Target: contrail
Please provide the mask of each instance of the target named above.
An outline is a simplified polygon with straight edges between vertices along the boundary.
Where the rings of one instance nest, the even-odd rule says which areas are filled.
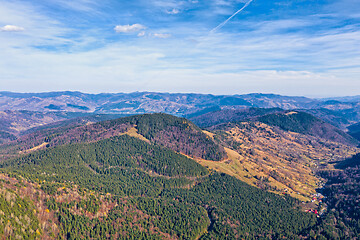
[[[223,26],[227,24],[228,20],[229,21],[239,13],[245,9],[253,0],[249,0],[245,5],[231,16],[226,20],[210,31],[210,33],[212,33],[223,27]]]

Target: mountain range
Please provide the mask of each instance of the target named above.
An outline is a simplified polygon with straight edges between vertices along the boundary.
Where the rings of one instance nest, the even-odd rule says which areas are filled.
[[[281,108],[285,110],[294,109],[326,109],[335,111],[346,112],[345,110],[356,109],[360,108],[360,97],[349,98],[339,98],[338,100],[326,99],[314,99],[303,97],[296,97],[284,96],[273,94],[220,95],[202,94],[170,93],[143,92],[125,93],[117,93],[89,94],[78,92],[60,92],[38,93],[24,93],[0,92],[0,110],[55,111],[98,113],[109,114],[109,113],[128,114],[132,114],[158,112],[162,112],[179,116],[183,116],[201,111],[214,111],[214,109],[238,109],[250,107],[263,108]],[[357,119],[359,116],[352,116]]]

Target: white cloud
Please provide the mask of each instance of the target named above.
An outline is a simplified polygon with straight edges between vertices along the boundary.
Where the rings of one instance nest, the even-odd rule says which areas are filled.
[[[0,34],[0,52],[12,47],[22,48],[30,46],[53,46],[72,43],[72,39],[66,38],[66,35],[73,32],[73,29],[68,28],[61,22],[43,13],[40,8],[30,3],[11,1],[4,1],[0,0],[0,24],[6,25],[6,23],[11,23],[11,25],[5,26],[0,25],[0,32],[5,31],[23,31],[21,37],[17,34]]]
[[[169,38],[173,35],[169,34],[157,33],[154,33],[153,36],[157,38],[163,38],[164,39]]]
[[[173,15],[179,14],[181,12],[177,9],[175,8],[171,10],[172,11],[167,10],[166,13]]]
[[[7,32],[20,32],[26,30],[22,27],[21,27],[13,25],[5,25],[5,26],[0,28],[0,31]]]
[[[140,31],[142,32],[139,32],[137,36],[140,37],[144,37],[146,33],[145,31]]]
[[[137,32],[145,29],[147,28],[143,25],[139,24],[135,24],[131,25],[118,25],[113,29],[118,33],[126,33]]]

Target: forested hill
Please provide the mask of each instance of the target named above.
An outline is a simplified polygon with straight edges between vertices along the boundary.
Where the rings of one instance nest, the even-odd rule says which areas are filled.
[[[111,138],[92,143],[71,144],[34,152],[5,163],[1,169],[0,202],[12,195],[8,205],[0,204],[0,210],[7,213],[12,212],[17,221],[9,219],[8,215],[0,214],[0,222],[8,221],[8,225],[0,225],[0,234],[6,238],[34,238],[38,237],[57,239],[230,239],[256,239],[263,238],[278,239],[282,238],[301,239],[302,235],[306,236],[308,229],[316,224],[316,215],[303,212],[298,201],[288,196],[279,196],[248,185],[233,177],[209,171],[191,159],[159,146],[150,145],[139,139],[125,135]],[[32,225],[27,225],[28,219],[32,219]],[[28,229],[23,233],[21,228]]]
[[[9,141],[14,140],[24,131],[31,128],[41,125],[43,125],[58,121],[65,120],[74,117],[76,117],[77,113],[52,112],[45,113],[41,112],[23,111],[17,111],[7,110],[5,111],[0,111],[0,144]]]
[[[215,111],[207,113],[192,117],[189,119],[196,124],[201,127],[208,127],[224,123],[235,122],[249,120],[254,119],[257,117],[265,115],[272,113],[282,112],[285,110],[278,108],[245,108],[247,109],[229,110],[231,109],[225,110]]]
[[[66,144],[93,142],[131,132],[135,132],[146,139],[151,143],[167,147],[177,152],[185,154],[196,158],[200,158],[210,160],[221,160],[227,157],[223,148],[216,143],[199,128],[188,120],[165,114],[146,114],[144,115],[138,115],[93,123],[86,121],[68,121],[67,124],[60,124],[54,128],[46,128],[35,131],[21,137],[16,141],[0,147],[0,152],[11,156],[15,155],[19,152],[26,153],[37,149],[53,147]]]
[[[348,127],[349,132],[348,133],[352,136],[360,141],[360,123],[356,123],[358,124],[354,124]]]
[[[349,135],[337,128],[327,123],[322,120],[317,118],[310,114],[304,112],[298,111],[286,111],[288,112],[280,113],[270,114],[263,116],[257,118],[258,121],[268,124],[268,125],[280,127],[282,130],[290,131],[313,136],[324,139],[350,145],[357,146],[358,141]]]
[[[275,108],[246,108],[248,109],[236,110],[222,110],[203,114],[190,118],[194,123],[202,127],[211,127],[220,124],[225,124],[231,122],[235,123],[248,121],[249,122],[258,121],[269,125],[278,127],[286,131],[290,131],[325,139],[328,140],[341,143],[355,146],[358,144],[358,140],[327,122],[303,111],[293,110],[295,111],[284,111],[283,109]],[[357,137],[357,125],[353,125],[348,129],[353,130],[349,133]],[[313,110],[317,114],[324,113],[324,111],[317,111]],[[341,117],[336,120],[341,121]]]
[[[227,157],[223,147],[214,142],[212,138],[203,133],[201,129],[187,119],[164,114],[146,114],[144,115],[140,115],[122,118],[106,122],[99,123],[99,124],[112,126],[114,124],[118,124],[129,123],[137,129],[139,134],[150,140],[152,142],[169,148],[177,152],[180,152],[193,157],[211,160],[221,160]]]
[[[44,129],[49,129],[72,124],[73,127],[80,124],[88,122],[96,122],[123,117],[129,115],[113,114],[98,114],[75,112],[64,112],[60,111],[44,112],[39,112],[20,110],[12,111],[14,110],[6,110],[4,111],[0,111],[0,144],[15,140],[21,136],[29,133]]]
[[[329,193],[328,204],[336,210],[326,212],[326,206],[309,201],[322,182],[313,173],[323,167],[332,169],[322,175],[331,180],[335,183],[325,190],[338,189],[342,194],[346,190],[339,188],[336,179],[341,172],[333,170],[331,163],[358,152],[355,147],[320,139],[321,134],[331,135],[322,128],[313,128],[325,123],[308,114],[297,111],[282,111],[278,109],[248,109],[222,118],[221,121],[236,121],[245,111],[250,117],[250,121],[215,126],[212,132],[203,131],[189,120],[161,113],[138,115],[97,122],[97,118],[79,119],[44,126],[32,130],[11,143],[0,145],[0,157],[8,156],[0,165],[0,236],[6,239],[204,239],[329,239],[331,235],[344,240],[358,233],[358,209],[352,214],[348,207],[356,206],[355,193],[339,207],[340,195]],[[348,173],[352,181],[347,185],[357,189],[358,166],[353,166]],[[338,223],[335,229],[328,226],[334,222]]]

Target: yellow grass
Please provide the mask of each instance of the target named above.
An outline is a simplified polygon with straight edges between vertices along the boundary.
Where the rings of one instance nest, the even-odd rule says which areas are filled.
[[[213,139],[214,139],[214,136],[215,134],[205,130],[203,130],[203,134],[204,132],[205,134]]]
[[[257,186],[254,184],[259,180],[254,177],[269,177],[266,173],[260,170],[258,165],[250,161],[246,161],[240,154],[226,147],[225,149],[228,155],[228,159],[221,161],[211,161],[207,160],[197,159],[197,162],[204,166],[217,171],[233,176],[246,183],[253,186]],[[296,198],[302,201],[306,201],[310,200],[309,195],[315,192],[313,188],[303,186],[303,189],[298,189],[300,194],[281,183],[270,177],[269,178],[269,185],[275,187],[283,191],[273,191],[274,193],[281,194],[287,189],[287,193]]]
[[[29,153],[43,148],[49,143],[45,142],[41,144],[30,149],[22,151],[19,152],[21,153]]]
[[[288,115],[298,114],[298,112],[292,111],[287,113],[285,115],[289,116]]]
[[[146,138],[140,134],[139,134],[137,129],[135,127],[131,127],[133,128],[129,129],[126,133],[120,134],[123,135],[125,134],[130,136],[133,137],[137,138],[150,144],[150,141]]]

